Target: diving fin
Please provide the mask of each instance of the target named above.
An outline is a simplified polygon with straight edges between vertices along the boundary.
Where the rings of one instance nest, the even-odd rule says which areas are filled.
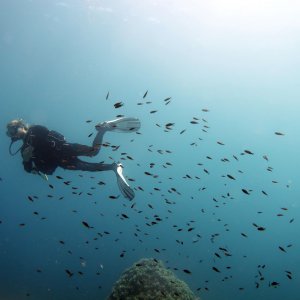
[[[141,126],[141,122],[138,118],[128,117],[123,117],[117,119],[100,123],[95,126],[98,131],[103,130],[119,132],[135,132],[139,130]]]
[[[135,194],[133,190],[126,181],[123,175],[123,167],[121,163],[117,163],[119,164],[116,164],[115,172],[117,177],[117,183],[120,190],[124,197],[130,199],[128,200],[132,200],[135,196]]]

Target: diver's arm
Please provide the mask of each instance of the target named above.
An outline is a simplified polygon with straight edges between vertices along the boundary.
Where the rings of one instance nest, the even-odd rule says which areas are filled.
[[[34,168],[33,167],[33,162],[32,160],[24,161],[23,159],[23,166],[25,171],[29,173],[30,173],[32,172]]]
[[[34,170],[34,166],[32,158],[33,154],[33,147],[29,145],[30,146],[25,147],[22,151],[23,165],[26,172],[30,173]]]
[[[27,162],[30,161],[33,155],[34,148],[30,145],[26,146],[22,151],[22,154],[23,162]]]

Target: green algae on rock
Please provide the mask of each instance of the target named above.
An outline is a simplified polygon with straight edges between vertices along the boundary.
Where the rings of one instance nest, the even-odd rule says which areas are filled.
[[[107,300],[155,300],[159,299],[166,300],[178,299],[183,300],[194,300],[198,299],[189,288],[186,283],[176,277],[171,271],[166,269],[161,261],[159,261],[152,259],[142,259],[126,270],[115,284],[111,294]]]

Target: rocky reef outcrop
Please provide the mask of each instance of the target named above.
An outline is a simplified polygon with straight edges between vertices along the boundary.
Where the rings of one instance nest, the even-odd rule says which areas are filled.
[[[174,299],[187,300],[194,300],[199,299],[193,293],[184,281],[178,279],[171,271],[166,269],[161,261],[154,259],[141,259],[141,260],[133,264],[130,268],[126,270],[115,284],[111,294],[107,300],[170,300]]]

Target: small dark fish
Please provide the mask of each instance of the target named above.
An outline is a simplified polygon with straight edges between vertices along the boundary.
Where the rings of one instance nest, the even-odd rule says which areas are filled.
[[[108,100],[109,96],[109,91],[106,96],[106,100]]]
[[[121,214],[124,218],[128,219],[129,217],[125,214],[123,213]]]
[[[125,104],[122,102],[118,102],[114,104],[114,106],[116,109],[121,107]]]
[[[250,194],[246,189],[242,189],[242,192],[248,195],[250,195]]]
[[[268,161],[268,157],[265,155],[263,155],[263,158],[267,161]]]
[[[171,98],[172,97],[168,97],[164,99],[165,102],[170,100]]]
[[[213,270],[216,272],[220,273],[220,270],[215,267],[212,267],[212,271]]]
[[[90,137],[94,134],[92,133],[91,133],[87,136]]]
[[[91,120],[86,120],[86,123],[91,123],[93,121]]]
[[[218,141],[216,142],[220,145],[225,145],[223,142]]]
[[[282,247],[280,246],[278,247],[281,251],[286,253],[286,250]]]
[[[199,124],[199,122],[193,120],[189,122],[192,124]]]
[[[209,112],[209,109],[205,108],[203,108],[202,111],[205,112]]]
[[[187,274],[192,274],[192,272],[191,271],[187,269],[185,269],[181,270]]]
[[[144,93],[143,98],[143,99],[147,96],[148,92],[148,90]]]
[[[284,136],[284,133],[279,132],[275,132],[275,135]]]
[[[254,155],[254,153],[252,151],[248,150],[244,150],[245,153],[252,155]]]
[[[83,221],[82,222],[82,223],[85,227],[90,228],[94,228],[90,226],[87,222]]]
[[[168,123],[164,126],[166,127],[170,127],[175,125],[175,123]]]
[[[149,112],[152,114],[158,112],[156,111],[158,110],[153,110]]]
[[[66,269],[65,272],[67,273],[69,277],[73,276],[74,272],[73,274],[70,270]]]
[[[232,175],[228,174],[227,173],[227,177],[233,180],[235,180],[235,179]]]
[[[32,197],[30,196],[28,196],[28,198],[32,203],[34,201]]]
[[[64,179],[62,177],[57,175],[56,178],[59,179]]]
[[[205,173],[209,174],[209,171],[205,169],[203,169]]]
[[[261,231],[263,231],[267,228],[260,226],[256,228],[258,229],[256,230]]]

